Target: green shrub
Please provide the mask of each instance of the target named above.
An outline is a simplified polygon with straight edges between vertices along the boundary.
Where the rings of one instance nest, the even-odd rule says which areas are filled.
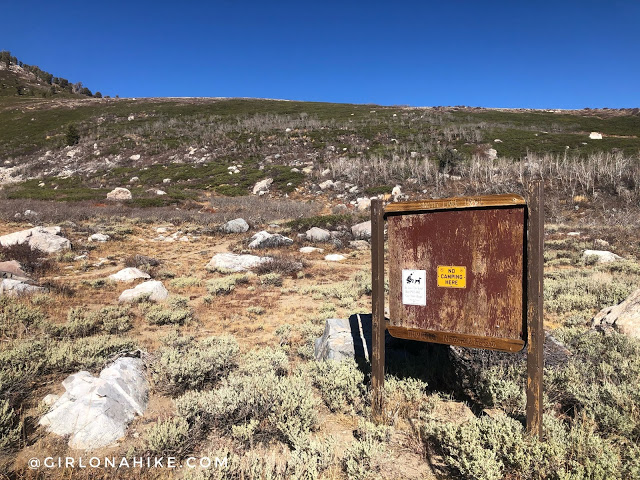
[[[214,426],[231,431],[233,426],[247,428],[247,422],[254,420],[259,422],[259,427],[254,430],[257,435],[274,438],[279,438],[294,446],[305,439],[307,434],[317,427],[317,417],[318,401],[312,393],[309,384],[302,376],[280,377],[270,372],[250,375],[234,374],[225,379],[213,391],[188,392],[176,400],[176,412],[192,423],[198,422],[210,428]],[[242,430],[236,429],[237,434]]]
[[[12,408],[11,409],[7,400],[0,399],[0,448],[3,453],[7,453],[18,447],[21,437],[22,425],[22,421],[19,421]]]
[[[169,282],[171,286],[177,289],[183,289],[193,287],[197,287],[201,286],[202,282],[199,278],[190,276],[192,277],[180,277],[173,279]]]
[[[565,329],[565,341],[571,348],[574,354],[566,367],[548,373],[545,381],[547,385],[547,394],[565,410],[575,410],[594,420],[599,433],[604,436],[623,436],[633,442],[640,442],[640,412],[637,407],[640,403],[640,342],[621,334],[614,333],[605,336],[597,332],[582,332],[578,330],[572,334],[567,334]]]
[[[50,336],[56,338],[68,337],[75,338],[90,336],[100,332],[115,334],[126,332],[132,328],[131,317],[127,307],[115,306],[109,306],[96,311],[90,311],[83,307],[76,307],[69,310],[67,317],[67,322],[63,324],[46,323],[45,328],[45,332]]]
[[[409,377],[401,379],[391,375],[386,375],[384,384],[385,402],[385,413],[388,423],[395,424],[398,418],[418,417],[422,413],[427,413],[433,406],[433,402],[426,394],[427,383],[419,379]]]
[[[514,477],[525,480],[544,479],[603,479],[623,478],[620,474],[628,468],[621,464],[621,451],[594,433],[591,423],[578,422],[569,430],[559,421],[552,416],[545,417],[545,439],[541,442],[534,436],[526,435],[521,424],[510,417],[504,416],[495,419],[484,417],[459,424],[427,424],[424,432],[442,453],[446,464],[462,479],[487,480],[497,480]]]
[[[145,308],[145,318],[150,324],[159,325],[166,325],[170,324],[179,325],[183,325],[192,321],[193,317],[192,310],[187,307],[185,299],[170,300],[168,307],[161,305],[151,305]]]
[[[288,357],[284,351],[267,347],[268,348],[256,349],[251,351],[241,357],[237,371],[239,374],[254,375],[273,373],[278,376],[286,375],[289,367]]]
[[[370,436],[360,439],[355,439],[347,449],[342,459],[342,467],[349,480],[362,480],[378,478],[379,466],[374,459],[383,453],[383,445]]]
[[[267,274],[260,276],[260,280],[263,285],[267,285],[279,287],[283,285],[283,279],[281,274],[275,273],[267,273]]]
[[[245,274],[236,274],[216,279],[208,280],[207,285],[208,292],[213,295],[226,295],[232,292],[237,284],[245,284],[249,282],[249,277]]]
[[[23,303],[17,298],[2,295],[0,298],[0,336],[4,337],[15,338],[26,335],[35,329],[41,326],[44,316],[38,308],[31,307]]]
[[[318,388],[325,403],[331,411],[345,412],[352,411],[358,412],[363,408],[363,400],[366,396],[366,392],[364,386],[364,375],[359,369],[354,359],[350,359],[342,362],[333,361],[311,362],[306,367],[314,385]]]
[[[545,275],[544,289],[545,307],[549,312],[564,313],[575,311],[594,310],[619,303],[629,295],[633,289],[633,281],[635,277],[620,275],[613,276],[598,270],[572,269],[566,269],[550,272]]]
[[[173,417],[167,420],[158,422],[154,425],[146,432],[145,437],[146,445],[148,450],[152,455],[163,456],[180,457],[187,453],[189,448],[194,445],[191,441],[192,437],[189,434],[189,425],[185,419],[181,417]]]
[[[228,336],[206,338],[198,342],[194,342],[178,347],[166,347],[160,350],[152,366],[152,375],[158,389],[173,394],[179,393],[189,389],[201,388],[205,385],[214,382],[224,376],[237,365],[237,355],[239,348],[235,338]]]

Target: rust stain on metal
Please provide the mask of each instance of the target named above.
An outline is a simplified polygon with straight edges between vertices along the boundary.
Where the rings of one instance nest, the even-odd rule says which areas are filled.
[[[406,213],[391,205],[387,209],[387,221],[389,236],[390,334],[397,327],[416,336],[415,330],[439,332],[438,341],[449,339],[455,344],[513,351],[514,345],[524,346],[523,289],[525,223],[524,206],[520,204],[520,197],[508,195],[495,200],[485,197],[457,199],[453,204],[450,200],[422,202]],[[402,269],[426,270],[426,305],[405,305],[402,298]],[[465,288],[438,288],[438,266],[465,267]],[[427,207],[439,209],[448,208],[452,209],[429,211]],[[497,203],[497,207],[485,206]]]

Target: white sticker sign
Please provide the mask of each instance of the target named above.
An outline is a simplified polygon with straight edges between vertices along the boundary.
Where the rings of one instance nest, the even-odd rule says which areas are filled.
[[[402,269],[402,303],[405,305],[413,305],[426,306],[426,270],[408,270]]]

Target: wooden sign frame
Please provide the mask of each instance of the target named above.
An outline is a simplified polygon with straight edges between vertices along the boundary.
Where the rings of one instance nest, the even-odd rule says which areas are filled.
[[[499,195],[453,198],[413,202],[391,203],[384,209],[381,200],[373,200],[371,207],[372,233],[372,310],[373,316],[372,349],[372,404],[375,417],[381,415],[384,407],[383,391],[385,354],[384,339],[387,329],[392,336],[422,341],[517,352],[526,344],[527,352],[527,430],[541,438],[542,432],[543,351],[544,335],[542,322],[543,296],[543,260],[544,206],[542,181],[536,180],[529,185],[528,202],[516,195]],[[384,316],[385,304],[384,279],[384,228],[386,215],[417,213],[422,212],[479,209],[492,207],[524,207],[524,227],[526,250],[523,262],[525,283],[522,287],[525,322],[523,335],[527,339],[508,339],[472,336],[449,332],[440,332],[395,326],[386,321]]]

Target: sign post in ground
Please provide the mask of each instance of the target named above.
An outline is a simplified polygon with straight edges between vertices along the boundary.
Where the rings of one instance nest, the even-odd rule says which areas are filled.
[[[429,342],[510,352],[519,352],[527,345],[528,380],[527,385],[527,430],[541,436],[543,349],[544,333],[542,328],[543,226],[543,207],[542,184],[537,180],[531,184],[528,203],[522,196],[508,194],[392,203],[383,208],[381,199],[372,201],[372,293],[373,305],[372,386],[374,416],[381,416],[384,406],[383,390],[385,353],[384,342],[386,329],[393,337]],[[388,231],[389,321],[385,321],[384,260],[384,225]]]

